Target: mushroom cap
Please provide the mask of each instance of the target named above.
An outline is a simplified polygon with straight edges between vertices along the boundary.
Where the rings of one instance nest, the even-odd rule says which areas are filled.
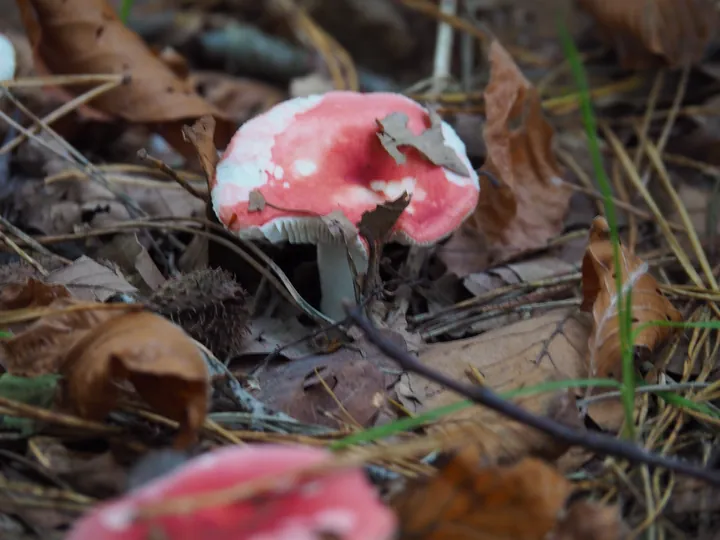
[[[383,147],[378,137],[378,121],[396,111],[408,116],[408,129],[417,136],[430,127],[428,110],[401,94],[334,91],[325,94],[287,100],[240,127],[222,156],[211,184],[213,206],[220,221],[229,229],[246,238],[266,238],[274,242],[315,243],[326,227],[318,217],[340,211],[355,226],[364,212],[373,209],[379,204],[396,198],[406,191],[412,195],[412,200],[397,222],[391,239],[407,243],[431,244],[449,235],[474,211],[478,199],[479,181],[465,153],[465,146],[449,124],[442,122],[442,131],[446,146],[452,148],[470,172],[470,176],[463,177],[443,167],[435,165],[410,146],[401,147],[407,162],[399,166]],[[269,204],[259,211],[249,211],[250,192],[258,190]]]
[[[360,469],[346,470],[287,486],[280,492],[269,493],[260,500],[247,500],[197,510],[189,513],[164,515],[141,521],[133,521],[134,514],[144,506],[178,496],[197,495],[234,486],[262,477],[280,474],[317,463],[330,456],[327,451],[313,447],[270,445],[228,446],[196,457],[168,475],[151,482],[117,500],[99,505],[76,523],[65,540],[148,540],[153,530],[162,533],[157,537],[184,540],[320,540],[322,533],[344,540],[389,540],[395,532],[396,519],[393,513],[380,502],[375,491]]]
[[[8,37],[2,33],[0,33],[0,81],[11,80],[14,78],[16,69],[16,55],[14,47],[12,43]]]

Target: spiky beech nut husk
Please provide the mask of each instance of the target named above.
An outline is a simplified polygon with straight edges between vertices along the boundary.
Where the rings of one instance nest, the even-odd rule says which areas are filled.
[[[192,337],[207,347],[217,356],[222,359],[234,356],[240,351],[243,338],[247,334],[250,315],[248,294],[234,279],[230,273],[221,269],[202,269],[169,280],[154,292],[148,300],[148,308],[168,318],[181,327]]]

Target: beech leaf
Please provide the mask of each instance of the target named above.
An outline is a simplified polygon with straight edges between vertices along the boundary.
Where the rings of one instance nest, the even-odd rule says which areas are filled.
[[[621,378],[622,369],[622,353],[618,317],[618,303],[615,274],[620,273],[624,295],[631,286],[631,312],[633,329],[644,323],[657,320],[680,322],[683,316],[662,293],[655,278],[648,273],[648,265],[621,244],[620,268],[615,267],[608,223],[603,217],[596,217],[591,225],[588,245],[582,264],[582,278],[583,300],[581,309],[593,312],[594,326],[589,342],[591,377]],[[640,331],[633,345],[653,350],[673,334],[674,328],[659,326],[649,326]]]
[[[544,117],[538,92],[524,76],[509,53],[495,40],[490,47],[490,81],[485,91],[487,121],[483,133],[488,157],[482,168],[499,180],[501,186],[493,186],[489,179],[481,175],[481,187],[478,204],[473,217],[476,225],[488,239],[494,261],[502,260],[521,252],[545,246],[549,240],[561,232],[571,193],[562,183],[562,175],[552,150],[553,129]]]
[[[61,372],[64,377],[65,404],[81,417],[100,421],[115,407],[119,394],[118,384],[124,381],[131,383],[138,395],[155,410],[180,424],[180,430],[175,440],[175,447],[183,448],[194,442],[207,414],[209,375],[204,359],[194,342],[178,327],[160,316],[147,312],[134,312],[113,318],[94,328],[66,352]]]

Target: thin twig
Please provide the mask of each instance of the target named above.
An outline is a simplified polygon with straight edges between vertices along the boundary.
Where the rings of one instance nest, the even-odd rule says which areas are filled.
[[[50,272],[46,269],[37,261],[24,250],[4,232],[0,229],[0,241],[3,242],[19,256],[39,272],[42,276],[47,277]]]
[[[161,171],[171,177],[174,181],[185,189],[189,193],[193,196],[201,200],[207,204],[209,201],[209,196],[207,192],[204,193],[199,191],[183,178],[174,170],[161,160],[149,155],[145,148],[138,150],[137,155],[139,158],[148,162]]]
[[[483,405],[511,419],[536,429],[567,444],[581,446],[597,453],[627,460],[632,463],[664,468],[668,470],[702,480],[720,487],[720,472],[701,468],[679,460],[667,458],[646,450],[629,442],[596,432],[576,430],[547,417],[538,416],[523,408],[500,397],[486,386],[468,385],[458,381],[421,363],[409,353],[384,337],[356,307],[346,305],[346,310],[350,319],[363,331],[367,339],[386,355],[394,360],[404,369],[443,386],[478,404]]]

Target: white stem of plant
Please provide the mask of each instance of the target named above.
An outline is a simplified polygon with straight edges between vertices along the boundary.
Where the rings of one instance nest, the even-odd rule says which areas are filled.
[[[354,275],[348,261],[348,247],[339,241],[334,243],[321,243],[317,245],[317,259],[321,290],[321,311],[326,315],[336,321],[344,319],[346,315],[342,303],[344,299],[354,303],[356,299],[355,292]],[[357,271],[361,273],[367,271],[367,259],[358,261],[355,257],[354,260]]]
[[[454,35],[453,27],[444,22],[439,22],[438,25],[434,58],[433,73],[433,93],[440,91],[446,79],[451,74],[451,65]],[[457,11],[457,0],[441,0],[439,6],[441,13],[449,15],[455,15]]]

